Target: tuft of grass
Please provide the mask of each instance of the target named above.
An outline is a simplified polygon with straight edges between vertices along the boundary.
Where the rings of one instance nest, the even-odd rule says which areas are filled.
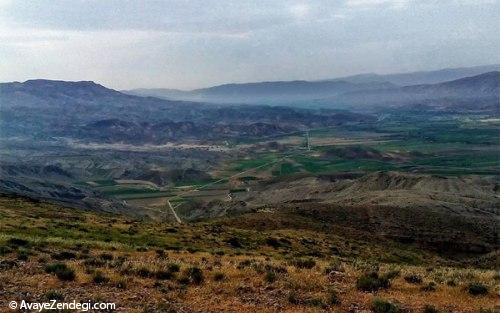
[[[192,284],[198,285],[204,282],[204,278],[203,271],[198,267],[191,267],[187,269],[186,269],[184,273],[184,277],[187,278],[187,281]]]
[[[175,274],[172,272],[168,270],[157,270],[154,275],[156,279],[163,280],[167,280],[171,279],[175,277]]]
[[[136,270],[136,274],[141,277],[146,278],[151,277],[153,274],[150,269],[149,269],[145,267],[142,267]]]
[[[427,292],[431,292],[436,291],[437,286],[435,282],[429,282],[429,283],[421,287],[421,290]]]
[[[297,259],[292,259],[289,263],[289,264],[298,268],[311,269],[316,265],[316,263],[314,259],[310,258],[305,259],[301,258],[295,258]]]
[[[399,307],[395,304],[386,300],[379,298],[375,298],[372,302],[371,307],[374,313],[400,313],[401,311]]]
[[[24,239],[18,238],[10,238],[7,242],[8,245],[17,247],[20,246],[25,246],[29,245],[29,241]]]
[[[341,302],[336,291],[334,290],[330,290],[327,295],[328,304],[333,305],[339,305]]]
[[[115,258],[114,257],[112,254],[108,253],[101,253],[99,256],[100,259],[104,261],[111,261]]]
[[[95,271],[92,277],[92,281],[97,284],[104,284],[109,282],[109,278],[106,276],[100,271]]]
[[[404,278],[406,282],[414,284],[421,284],[423,280],[422,279],[419,275],[411,274],[410,275],[406,275]]]
[[[64,300],[64,296],[61,292],[54,290],[49,290],[44,294],[44,298],[48,300],[56,300],[60,301]]]
[[[51,255],[52,258],[56,260],[65,260],[72,259],[76,258],[76,254],[74,252],[68,251],[62,251],[58,253],[56,253]]]
[[[224,273],[220,272],[216,272],[213,277],[214,281],[222,281],[226,279],[224,278],[226,278]]]
[[[175,263],[169,263],[167,267],[168,271],[169,271],[173,273],[179,272],[180,270],[180,265],[179,265]]]
[[[272,283],[276,281],[277,280],[277,276],[276,272],[272,271],[267,271],[264,277],[264,280],[268,283]]]
[[[478,282],[473,282],[475,283],[470,283],[467,288],[469,293],[470,294],[476,296],[480,295],[484,295],[488,294],[488,287],[483,284]]]
[[[432,305],[425,305],[422,312],[425,313],[439,313],[439,310],[437,309]]]
[[[17,253],[17,260],[22,261],[27,261],[29,258],[30,253],[26,250],[19,250]]]
[[[55,274],[58,279],[65,281],[72,281],[76,278],[75,272],[73,269],[69,268],[66,264],[62,263],[55,263],[45,266],[45,271],[48,273]]]
[[[357,289],[364,291],[372,292],[381,289],[386,289],[390,287],[390,281],[387,277],[383,276],[379,276],[378,272],[372,272],[361,275],[357,280],[356,285]]]

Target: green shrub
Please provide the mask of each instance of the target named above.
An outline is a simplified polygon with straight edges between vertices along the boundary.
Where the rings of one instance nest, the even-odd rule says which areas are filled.
[[[404,277],[405,281],[409,283],[415,284],[419,284],[423,281],[421,277],[417,275],[413,274],[412,274]]]
[[[52,263],[54,264],[49,264],[45,266],[45,272],[50,273],[54,273],[58,270],[66,269],[67,268],[66,264],[62,263]]]
[[[68,251],[64,251],[54,254],[52,254],[51,257],[56,260],[65,260],[72,259],[76,258],[76,254],[74,252]]]
[[[93,282],[97,284],[103,284],[109,282],[109,278],[104,275],[101,271],[95,271],[92,278]]]
[[[266,244],[274,248],[277,248],[281,246],[281,245],[280,241],[276,238],[272,237],[268,237],[266,240]]]
[[[214,278],[213,276],[214,281],[221,281],[225,279],[225,277],[224,273],[220,272],[216,272],[215,274],[214,272]]]
[[[468,286],[468,290],[469,294],[474,295],[486,295],[488,292],[488,287],[482,284],[482,283],[477,282],[475,283],[470,283]]]
[[[309,269],[313,268],[316,264],[315,260],[311,258],[304,259],[300,258],[296,259],[294,259],[289,262],[290,264],[298,268],[302,268]]]
[[[390,280],[391,280],[399,276],[400,275],[400,271],[398,270],[392,270],[388,272],[383,275],[386,278]]]
[[[91,257],[92,258],[88,258],[83,261],[83,264],[88,267],[101,267],[105,265],[105,262],[99,259]]]
[[[359,290],[372,292],[381,289],[386,289],[390,287],[390,280],[387,278],[383,276],[379,276],[377,272],[373,272],[365,274],[364,274],[357,279],[356,286]]]
[[[174,278],[175,274],[173,272],[166,270],[160,270],[155,272],[155,276],[157,279],[164,280],[168,280]]]
[[[168,271],[169,271],[173,273],[179,272],[180,270],[180,265],[179,265],[175,263],[169,263],[167,267]]]
[[[236,248],[241,248],[242,246],[242,244],[240,240],[238,240],[240,239],[236,237],[232,237],[228,239],[227,242],[229,244],[233,247]]]
[[[136,274],[141,277],[146,278],[151,277],[153,273],[147,268],[146,267],[142,267],[136,270]]]
[[[115,286],[120,289],[127,289],[128,284],[126,279],[122,278],[121,278],[116,281]]]
[[[27,246],[29,243],[29,241],[24,239],[16,238],[9,238],[11,239],[7,240],[7,244],[11,246]]]
[[[337,305],[341,303],[341,302],[336,291],[334,290],[330,290],[327,295],[328,303],[331,305]]]
[[[29,255],[30,255],[28,251],[24,250],[19,250],[17,253],[17,260],[22,261],[27,261],[29,259]]]
[[[46,266],[45,267],[45,271],[48,273],[54,274],[61,280],[66,281],[70,281],[74,280],[76,276],[74,270],[70,268],[67,267],[66,264],[62,263],[54,263]]]
[[[113,260],[114,256],[112,254],[108,253],[103,253],[99,255],[99,258],[104,261],[109,261]]]
[[[376,313],[400,313],[401,311],[397,305],[383,299],[377,298],[375,298],[372,302],[371,306],[372,310]]]
[[[425,305],[422,312],[425,313],[439,313],[439,310],[434,307],[435,306],[429,305]]]
[[[185,272],[185,276],[189,279],[190,283],[196,284],[200,284],[203,283],[204,279],[204,277],[203,273],[201,269],[197,267],[189,267]]]
[[[435,282],[430,282],[426,285],[421,287],[421,290],[426,292],[430,292],[435,291],[437,287]]]
[[[324,299],[318,298],[309,298],[304,301],[304,304],[310,306],[314,307],[325,308],[326,306],[323,300]]]
[[[267,271],[264,277],[264,280],[268,283],[272,283],[276,281],[277,277],[277,276],[276,272],[272,271]]]
[[[288,295],[288,299],[289,303],[296,305],[298,305],[300,302],[300,300],[297,295],[296,291],[292,290],[293,291],[290,291]]]
[[[342,272],[343,270],[342,262],[340,260],[336,259],[335,260],[330,262],[328,266],[324,268],[324,273],[328,275],[329,274],[333,272]]]
[[[0,246],[0,256],[3,255],[10,253],[13,251],[12,248],[5,246]]]
[[[46,292],[44,296],[44,298],[50,301],[51,300],[56,300],[60,301],[64,300],[64,296],[63,294],[59,292],[54,290],[49,290],[51,291]]]

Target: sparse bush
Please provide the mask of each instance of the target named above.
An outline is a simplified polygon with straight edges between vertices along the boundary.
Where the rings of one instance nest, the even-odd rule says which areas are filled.
[[[469,294],[476,296],[479,295],[486,295],[488,292],[488,287],[481,283],[477,282],[473,283],[470,283],[468,286],[468,290]]]
[[[11,239],[7,240],[7,244],[11,246],[27,246],[29,243],[29,241],[24,239],[16,238],[9,238]]]
[[[267,271],[264,277],[264,280],[268,283],[272,283],[276,281],[277,280],[277,276],[276,272],[272,271]]]
[[[105,262],[99,259],[91,257],[92,258],[88,258],[83,261],[83,264],[88,267],[101,267],[105,265]]]
[[[158,279],[163,280],[167,280],[171,279],[176,275],[172,272],[167,270],[160,270],[155,272],[155,277]]]
[[[237,266],[238,267],[236,268],[240,270],[245,268],[249,266],[253,263],[253,260],[251,260],[247,259],[247,260],[240,261]]]
[[[435,306],[429,305],[425,305],[422,312],[425,313],[439,313],[439,310],[434,307]]]
[[[74,280],[76,276],[74,270],[70,268],[67,267],[66,264],[62,263],[54,263],[46,266],[45,268],[45,272],[55,274],[58,279],[65,281],[70,281]]]
[[[421,290],[426,292],[430,292],[435,291],[437,287],[435,282],[430,282],[426,285],[421,287]]]
[[[330,290],[327,295],[328,303],[328,304],[333,305],[337,305],[341,303],[341,302],[336,291],[334,290]]]
[[[415,284],[419,284],[423,281],[421,277],[417,275],[413,274],[412,274],[404,277],[405,281],[409,283]]]
[[[315,307],[319,307],[323,308],[327,306],[325,304],[323,300],[324,299],[318,298],[309,298],[304,301],[304,305],[305,304],[309,306]]]
[[[292,290],[293,291],[290,291],[288,295],[288,299],[289,303],[296,305],[297,305],[301,302],[300,301],[297,295],[296,291]]]
[[[357,283],[356,281],[356,286],[359,290],[366,291],[370,291],[370,292],[379,290],[380,289],[385,289],[390,287],[390,280],[387,278],[383,276],[379,276],[377,272],[372,272],[370,273],[364,274],[358,278]]]
[[[0,256],[3,255],[10,253],[13,251],[10,247],[4,246],[0,246]]]
[[[200,284],[203,283],[204,279],[204,277],[203,273],[201,269],[197,267],[191,267],[187,269],[186,268],[185,274],[184,272],[186,278],[187,277],[188,278],[190,283],[196,284]]]
[[[74,252],[68,251],[61,251],[63,252],[56,253],[51,255],[52,258],[56,260],[65,260],[72,259],[76,258],[76,254]]]
[[[64,300],[64,295],[58,291],[53,290],[49,290],[51,291],[46,292],[44,296],[45,299],[50,300],[56,300],[60,301]]]
[[[25,250],[19,250],[17,253],[17,260],[22,261],[27,261],[29,258],[29,252]]]
[[[156,249],[155,251],[158,258],[165,258],[165,251],[161,249]]]
[[[214,272],[214,278],[213,276],[214,281],[221,281],[225,279],[225,277],[224,273],[220,272],[216,272],[215,274]]]
[[[298,259],[294,259],[289,262],[290,264],[298,268],[302,268],[309,269],[313,268],[316,264],[315,260],[311,258],[304,259],[300,258],[296,258]]]
[[[448,280],[446,283],[448,286],[453,287],[457,286],[457,283],[453,280]]]
[[[333,272],[342,272],[343,270],[342,262],[340,260],[336,259],[334,261],[330,262],[328,266],[326,267],[324,271],[327,275]]]
[[[146,267],[142,267],[138,269],[137,268],[136,273],[137,275],[144,278],[150,277],[152,276],[152,272],[147,268]]]
[[[104,275],[101,271],[95,271],[92,278],[93,282],[97,284],[103,284],[109,282],[109,278]]]
[[[99,255],[99,258],[104,261],[109,261],[113,260],[114,256],[112,254],[108,253],[103,253]]]
[[[390,280],[391,280],[399,276],[400,275],[400,271],[398,270],[392,270],[388,272],[383,275],[386,278]]]
[[[180,265],[179,265],[175,263],[169,263],[167,267],[168,271],[169,271],[173,273],[179,272],[180,270]]]
[[[116,281],[115,286],[120,289],[127,289],[128,283],[126,279],[122,278],[121,278]]]
[[[236,237],[232,237],[228,239],[227,242],[229,244],[233,247],[236,248],[241,248],[242,246],[242,244],[240,240],[238,240],[240,239]]]
[[[372,302],[371,306],[372,310],[376,313],[400,313],[401,311],[397,305],[390,302],[386,300],[379,298],[375,298]]]
[[[277,248],[281,246],[281,244],[279,240],[273,237],[268,237],[266,240],[266,244],[274,248]]]

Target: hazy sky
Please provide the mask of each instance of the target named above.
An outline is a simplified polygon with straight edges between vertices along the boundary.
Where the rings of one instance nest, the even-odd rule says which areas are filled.
[[[260,1],[228,0],[158,1],[54,0],[36,1],[0,0],[0,81],[22,81],[33,78],[72,80],[92,80],[117,89],[144,87],[195,88],[230,82],[328,78],[365,72],[397,72],[500,63],[500,0],[368,0],[292,1],[276,0]]]

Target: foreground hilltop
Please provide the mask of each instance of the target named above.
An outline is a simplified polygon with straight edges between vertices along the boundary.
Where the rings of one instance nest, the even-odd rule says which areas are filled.
[[[286,226],[265,228],[262,224],[255,224],[258,228],[242,228],[230,219],[189,225],[174,225],[166,223],[150,223],[115,215],[79,211],[21,198],[0,197],[0,283],[2,290],[0,299],[4,304],[8,300],[47,301],[51,299],[64,300],[114,302],[119,310],[130,312],[312,312],[320,311],[339,312],[494,312],[498,275],[492,270],[478,269],[465,262],[457,262],[424,250],[419,250],[390,241],[366,241],[366,237],[354,237],[348,232],[341,232],[335,228],[325,231]]]

